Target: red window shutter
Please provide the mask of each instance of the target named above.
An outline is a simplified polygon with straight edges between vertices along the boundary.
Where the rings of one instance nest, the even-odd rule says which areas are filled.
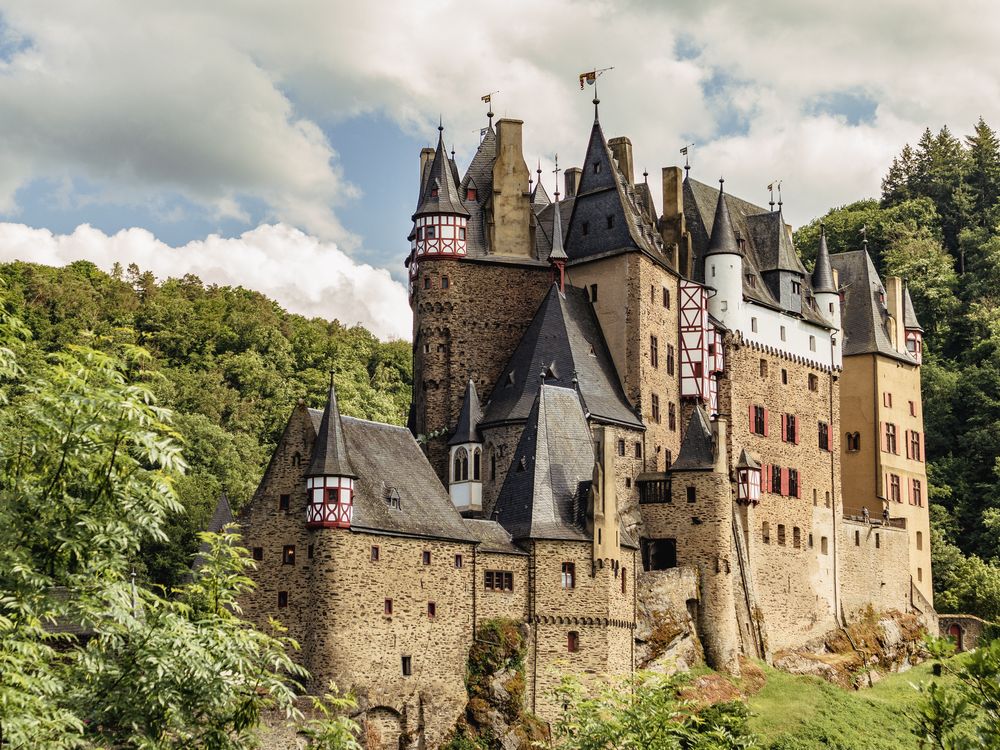
[[[749,406],[749,430],[750,434],[755,434],[755,405],[751,403]]]
[[[913,481],[912,477],[907,477],[907,498],[910,505],[914,505],[913,485]]]
[[[769,464],[762,465],[762,492],[771,492],[771,468]]]
[[[879,422],[880,439],[881,447],[881,452],[888,452],[888,440],[886,427],[884,422]]]
[[[799,429],[800,425],[799,425],[797,417],[791,417],[794,421],[794,444],[798,445],[800,441],[800,434],[801,430]]]
[[[797,480],[796,493],[796,498],[802,498],[802,477],[801,472],[798,472]]]
[[[912,458],[911,452],[910,439],[910,431],[905,429],[904,434],[904,439],[906,450],[906,456],[908,460]]]
[[[764,411],[764,436],[767,437],[769,433],[769,410],[765,408]]]
[[[781,468],[781,481],[780,494],[787,496],[788,495],[789,479],[788,468]]]
[[[787,415],[782,413],[781,418],[781,437],[782,441],[787,441]]]
[[[924,442],[924,433],[920,432],[919,435],[920,457],[920,462],[926,462],[926,456]]]

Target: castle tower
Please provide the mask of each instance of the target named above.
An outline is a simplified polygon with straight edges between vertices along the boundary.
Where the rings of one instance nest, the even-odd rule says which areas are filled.
[[[903,293],[903,315],[905,338],[905,348],[918,364],[922,364],[922,336],[923,330],[916,317],[908,286],[904,282]]]
[[[552,269],[552,278],[554,283],[558,285],[560,292],[565,292],[565,266],[568,258],[563,245],[560,206],[557,192],[553,210],[553,233],[552,246],[548,258],[549,263]]]
[[[474,513],[482,511],[482,469],[483,441],[478,425],[482,418],[482,411],[474,382],[469,380],[467,386],[457,426],[448,443],[450,472],[449,483],[449,493],[453,504],[461,513]]]
[[[306,485],[308,496],[306,511],[306,524],[312,528],[350,528],[353,514],[354,482],[357,477],[349,458],[332,375],[328,398],[314,446],[310,465],[306,475]]]
[[[705,283],[716,290],[716,294],[709,298],[708,305],[710,314],[732,328],[738,328],[743,300],[743,256],[736,237],[723,189],[724,180],[720,179],[720,188],[717,207],[709,246],[705,256]]]
[[[811,279],[814,294],[819,311],[830,324],[839,329],[841,325],[840,299],[834,274],[831,264],[825,233],[825,227],[821,224],[821,232],[820,245],[814,270]]]

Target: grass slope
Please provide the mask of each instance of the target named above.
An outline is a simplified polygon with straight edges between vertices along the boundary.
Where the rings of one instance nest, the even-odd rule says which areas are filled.
[[[773,750],[810,750],[814,748],[826,748],[832,750],[915,750],[919,747],[917,738],[911,731],[912,721],[910,716],[919,695],[912,685],[930,679],[932,666],[926,662],[905,673],[888,675],[872,688],[858,691],[848,691],[814,677],[793,675],[764,667],[767,679],[765,686],[747,701],[752,713],[750,727],[761,738],[763,747]]]

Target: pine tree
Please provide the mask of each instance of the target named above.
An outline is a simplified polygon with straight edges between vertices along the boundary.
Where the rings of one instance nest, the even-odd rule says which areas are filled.
[[[913,148],[909,144],[905,144],[899,156],[893,158],[892,165],[882,181],[882,206],[886,208],[897,205],[915,196],[911,186],[915,178],[916,158]]]
[[[975,214],[981,226],[988,226],[990,213],[1000,196],[1000,143],[995,132],[987,125],[984,119],[980,117],[974,129],[974,133],[965,138],[969,148],[968,155],[969,167],[966,182],[972,194]]]

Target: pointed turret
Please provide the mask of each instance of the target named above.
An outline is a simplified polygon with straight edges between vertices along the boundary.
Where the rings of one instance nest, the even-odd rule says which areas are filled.
[[[311,526],[350,528],[353,507],[354,481],[357,477],[349,457],[332,374],[328,397],[312,451],[312,456],[306,478],[309,501],[307,508],[307,524]]]
[[[743,448],[736,465],[737,487],[737,499],[739,503],[756,505],[760,502],[761,482],[761,465]]]
[[[456,428],[448,442],[449,448],[450,471],[449,492],[452,502],[460,512],[478,512],[482,510],[482,480],[481,476],[483,439],[478,426],[482,418],[482,410],[474,383],[470,378],[466,389]]]
[[[562,233],[562,226],[559,199],[553,205],[553,217],[552,244],[548,259],[552,269],[553,282],[558,285],[560,292],[565,291],[565,267],[568,257],[564,249]]]
[[[682,440],[680,450],[677,458],[670,468],[671,472],[712,470],[715,466],[715,449],[713,432],[706,412],[701,404],[697,404],[692,415],[686,431]]]
[[[741,312],[743,301],[743,254],[735,232],[723,188],[724,180],[719,179],[720,186],[716,211],[709,245],[704,258],[704,273],[706,285],[714,288],[717,292],[708,299],[709,313],[731,329],[739,329],[742,323]]]
[[[724,188],[724,179],[719,179],[720,187],[718,201],[710,240],[706,255],[727,254],[742,256],[733,227],[728,205],[725,199]]]
[[[825,232],[825,226],[821,224],[821,232],[820,243],[815,266],[811,279],[813,290],[815,294],[828,292],[836,293],[836,289]]]
[[[412,219],[414,223],[410,237],[411,245],[411,267],[418,257],[431,257],[465,255],[467,250],[466,236],[467,224],[470,215],[459,189],[458,169],[446,151],[443,138],[443,126],[439,126],[439,139],[433,158],[422,180],[420,200]]]
[[[919,365],[922,361],[922,340],[923,330],[916,316],[908,285],[904,284],[903,299],[903,321],[905,332],[905,347]]]

